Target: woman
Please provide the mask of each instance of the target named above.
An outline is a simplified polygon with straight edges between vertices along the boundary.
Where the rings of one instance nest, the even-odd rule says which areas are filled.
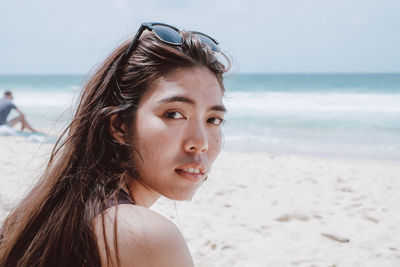
[[[221,75],[228,69],[215,57],[222,54],[215,40],[203,33],[180,31],[172,26],[160,23],[143,23],[132,42],[123,43],[103,62],[85,86],[74,118],[53,151],[45,173],[35,187],[7,218],[2,226],[2,240],[0,246],[0,266],[192,266],[193,262],[186,244],[180,232],[170,221],[148,209],[161,195],[174,200],[190,199],[205,179],[221,147],[221,130],[225,109],[222,103],[224,88]]]

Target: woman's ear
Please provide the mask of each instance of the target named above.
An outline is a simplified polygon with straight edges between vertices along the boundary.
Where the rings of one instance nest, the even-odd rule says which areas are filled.
[[[109,119],[109,124],[108,126],[109,132],[114,139],[120,143],[126,143],[128,131],[127,126],[125,123],[122,123],[118,115],[119,114],[113,114]]]

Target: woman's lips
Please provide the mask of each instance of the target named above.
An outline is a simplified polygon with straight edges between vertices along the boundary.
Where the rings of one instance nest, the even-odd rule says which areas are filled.
[[[175,169],[176,172],[182,177],[192,182],[198,182],[204,180],[205,174],[201,172],[200,173],[196,173],[191,170],[183,169]]]
[[[207,171],[205,165],[200,161],[194,161],[178,167],[175,170],[180,176],[192,182],[199,182],[204,180],[207,175]]]

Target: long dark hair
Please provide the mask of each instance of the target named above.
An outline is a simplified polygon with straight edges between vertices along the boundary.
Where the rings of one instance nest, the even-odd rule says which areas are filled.
[[[173,69],[180,67],[205,66],[213,72],[224,90],[222,75],[228,69],[229,60],[222,64],[209,49],[202,44],[197,35],[182,31],[184,45],[174,46],[163,43],[153,34],[148,34],[142,37],[134,51],[122,67],[120,62],[130,42],[120,44],[97,69],[84,86],[74,118],[59,139],[53,150],[45,172],[31,191],[6,218],[1,230],[0,255],[0,266],[100,266],[101,262],[92,220],[105,209],[107,201],[116,200],[116,194],[127,182],[128,177],[133,177],[135,166],[131,159],[132,147],[115,140],[109,132],[109,118],[116,114],[120,121],[129,124],[134,120],[139,100],[150,84]]]

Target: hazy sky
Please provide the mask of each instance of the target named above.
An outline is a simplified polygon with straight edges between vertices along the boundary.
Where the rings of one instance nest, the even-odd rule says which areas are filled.
[[[79,0],[58,1],[50,0],[0,0],[0,74],[14,74],[85,73],[102,60],[117,43],[135,32],[142,21],[158,21],[168,23],[184,29],[202,31],[214,37],[221,42],[222,49],[232,56],[236,72],[400,72],[400,0],[216,0]]]

